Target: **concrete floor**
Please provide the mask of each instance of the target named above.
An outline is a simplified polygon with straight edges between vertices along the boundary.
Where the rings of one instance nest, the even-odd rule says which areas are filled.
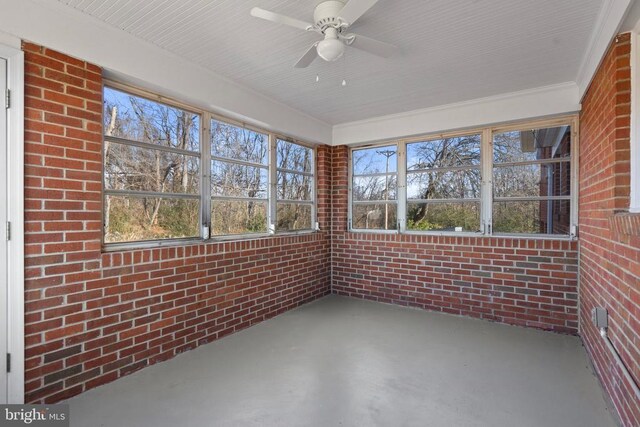
[[[241,332],[146,369],[70,400],[71,427],[83,427],[324,426],[407,426],[604,427],[616,425],[606,406],[601,389],[590,369],[586,354],[578,338],[475,320],[333,296],[329,296]]]

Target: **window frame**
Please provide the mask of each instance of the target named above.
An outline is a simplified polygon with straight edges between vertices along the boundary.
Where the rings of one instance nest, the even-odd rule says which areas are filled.
[[[459,235],[474,236],[478,235],[483,230],[483,209],[485,202],[484,193],[485,189],[484,180],[484,167],[486,152],[484,148],[485,138],[484,132],[478,129],[472,129],[467,131],[455,132],[449,132],[441,134],[412,138],[403,142],[403,172],[405,179],[403,186],[406,192],[408,172],[406,168],[408,160],[406,156],[407,149],[407,145],[415,143],[434,141],[449,138],[480,135],[480,164],[476,167],[480,171],[481,186],[479,199],[474,198],[464,199],[439,199],[429,202],[434,204],[453,203],[479,203],[479,222],[480,230],[476,231],[463,231],[459,232],[443,231],[433,231],[411,230],[407,229],[406,213],[408,212],[407,207],[410,202],[422,201],[418,199],[409,199],[406,193],[404,197],[404,207],[403,205],[404,216],[401,221],[402,223],[400,228],[404,233],[411,234]],[[476,169],[475,165],[470,166],[435,168],[430,170],[455,171],[469,170]]]
[[[104,129],[102,135],[102,166],[101,175],[102,187],[101,208],[102,220],[101,242],[103,252],[111,252],[124,250],[139,249],[218,242],[246,240],[279,235],[288,235],[307,234],[319,231],[317,219],[317,196],[318,192],[317,165],[317,146],[280,133],[271,131],[212,112],[192,106],[168,97],[134,86],[114,80],[104,79],[101,92],[103,100],[105,87],[200,115],[200,128],[199,132],[200,144],[199,157],[200,164],[199,185],[200,213],[200,235],[193,237],[145,240],[126,242],[105,242],[104,228],[105,224],[105,198],[109,192],[105,186]],[[268,172],[267,193],[267,232],[218,235],[211,235],[211,207],[213,198],[211,194],[211,120],[213,120],[266,135],[268,139],[268,160],[266,167]],[[312,149],[312,198],[310,202],[312,209],[311,228],[291,231],[276,231],[275,226],[275,218],[277,206],[277,155],[276,148],[277,138]],[[188,197],[195,200],[197,197]],[[135,140],[132,145],[137,145]],[[181,153],[179,149],[175,152]]]
[[[528,237],[554,239],[555,238],[572,240],[577,238],[578,228],[578,192],[579,186],[578,167],[579,153],[578,149],[579,145],[579,130],[578,115],[564,117],[560,117],[556,119],[552,119],[522,122],[515,124],[493,128],[491,135],[491,173],[493,173],[493,138],[495,134],[526,129],[538,129],[565,126],[570,126],[571,138],[570,156],[568,160],[570,166],[570,178],[571,180],[569,202],[570,202],[570,212],[569,233],[556,235],[545,233],[536,234],[520,233],[494,233],[490,229],[490,235],[516,237]],[[566,162],[567,160],[556,160],[558,161],[539,162],[540,165]],[[556,198],[547,196],[539,199],[551,201]],[[490,208],[492,211],[493,199],[492,195]],[[565,196],[558,200],[566,200]]]
[[[203,188],[205,184],[203,166],[203,155],[204,115],[203,111],[163,96],[145,91],[119,82],[104,79],[101,92],[103,103],[105,87],[151,101],[199,115],[200,124],[199,135],[199,148],[198,155],[194,156],[195,152],[188,154],[179,149],[174,149],[166,147],[161,148],[155,147],[148,143],[116,137],[107,137],[102,131],[102,145],[101,149],[102,165],[102,191],[101,196],[102,207],[101,211],[102,217],[101,241],[103,250],[112,251],[135,248],[150,248],[181,243],[194,243],[202,240],[203,208]],[[107,139],[115,143],[155,150],[183,154],[198,158],[200,162],[199,181],[199,196],[192,197],[176,196],[170,192],[170,198],[182,198],[200,201],[199,224],[200,235],[191,237],[141,240],[125,242],[106,242],[104,230],[105,225],[105,199],[110,194],[125,196],[129,194],[139,198],[143,192],[132,191],[106,190],[105,171],[104,143]],[[144,192],[152,196],[157,193],[151,192]]]
[[[354,146],[349,149],[348,154],[348,213],[347,226],[349,231],[365,233],[396,234],[399,232],[399,227],[401,215],[401,199],[406,197],[406,175],[401,176],[400,163],[402,158],[404,158],[404,153],[401,153],[401,142],[390,141],[378,144],[369,144]],[[353,195],[353,187],[354,177],[359,176],[371,176],[375,175],[386,176],[392,175],[389,173],[379,173],[368,175],[354,175],[353,166],[353,152],[358,150],[382,147],[390,147],[392,146],[396,147],[396,200],[381,201],[373,200],[369,204],[395,204],[397,222],[396,227],[389,229],[379,229],[353,228],[353,208],[354,204]],[[367,201],[355,201],[355,204],[367,204]],[[404,220],[404,213],[402,217]]]
[[[548,118],[524,120],[514,122],[420,135],[407,138],[380,141],[375,143],[358,144],[350,147],[348,159],[348,211],[347,226],[349,232],[366,233],[421,235],[470,237],[487,236],[549,240],[573,240],[577,238],[578,230],[578,187],[579,183],[578,170],[579,137],[578,114],[571,114]],[[493,138],[495,134],[525,129],[558,127],[569,126],[571,134],[571,149],[569,158],[571,183],[570,188],[570,234],[494,233],[492,229],[493,220],[492,216],[493,202]],[[467,231],[428,231],[407,229],[406,215],[409,202],[407,198],[407,144],[456,137],[475,135],[481,135],[481,161],[479,167],[481,175],[480,206],[480,228],[479,232]],[[397,174],[398,184],[397,217],[398,223],[395,230],[358,229],[353,227],[353,151],[360,149],[381,147],[397,145]]]
[[[239,237],[246,238],[270,236],[269,228],[271,219],[270,214],[270,200],[272,195],[270,186],[271,166],[271,133],[261,130],[249,125],[241,124],[218,115],[210,113],[206,114],[207,126],[206,134],[207,136],[207,149],[209,169],[207,171],[208,177],[206,181],[209,187],[203,190],[203,198],[207,198],[209,203],[207,210],[203,210],[202,214],[203,218],[203,224],[208,224],[209,236],[203,236],[204,240],[227,240]],[[266,169],[267,173],[267,193],[266,198],[255,198],[253,201],[266,202],[267,206],[266,231],[262,232],[251,232],[217,235],[213,235],[211,228],[211,215],[214,199],[234,201],[249,201],[251,198],[229,196],[218,196],[214,197],[211,193],[212,185],[210,172],[212,161],[218,161],[233,164]],[[216,121],[242,129],[265,135],[267,138],[267,164],[263,165],[243,160],[213,156],[211,152],[212,147],[211,142],[212,137],[211,124],[212,121]]]
[[[270,193],[269,202],[269,219],[268,228],[270,234],[302,234],[317,231],[319,231],[319,224],[317,218],[317,150],[315,146],[278,133],[273,133],[268,136],[270,136],[269,147],[270,164],[269,175],[270,182],[269,189]],[[277,204],[290,202],[287,200],[282,200],[278,199],[278,185],[277,174],[279,170],[294,174],[311,176],[312,182],[311,188],[312,196],[310,201],[290,201],[293,204],[302,204],[311,205],[311,227],[307,229],[277,231]],[[306,173],[279,168],[277,161],[277,146],[278,140],[301,146],[306,148],[311,149],[311,173]]]

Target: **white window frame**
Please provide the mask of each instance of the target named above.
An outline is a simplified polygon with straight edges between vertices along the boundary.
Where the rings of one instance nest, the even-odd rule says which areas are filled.
[[[203,110],[161,95],[121,82],[104,79],[103,84],[103,94],[105,86],[127,93],[194,113],[200,116],[200,224],[200,236],[174,239],[161,239],[140,241],[104,243],[104,228],[102,235],[102,248],[105,252],[181,245],[205,242],[244,240],[276,235],[287,235],[306,234],[319,231],[317,218],[317,147],[313,144],[229,118],[222,115]],[[211,235],[211,176],[210,172],[211,158],[211,120],[215,120],[234,126],[260,133],[268,136],[269,150],[268,171],[267,232],[220,235]],[[277,163],[276,142],[278,138],[312,149],[312,192],[313,196],[311,202],[305,202],[312,205],[311,229],[283,231],[275,231],[277,203],[276,197],[277,175]],[[105,196],[103,171],[103,201]]]
[[[491,128],[491,154],[491,159],[486,162],[491,162],[491,173],[493,173],[493,135],[506,132],[529,129],[539,129],[565,126],[569,126],[571,130],[570,165],[571,193],[569,198],[570,202],[570,221],[569,226],[570,230],[568,235],[559,234],[557,235],[542,233],[538,234],[516,233],[494,233],[491,229],[489,234],[500,236],[547,238],[553,239],[558,238],[563,238],[576,239],[578,231],[578,194],[579,184],[578,180],[579,138],[579,125],[577,116],[569,116],[555,119],[550,119],[522,122],[515,124]],[[490,206],[488,209],[492,210],[493,198],[492,194]],[[548,164],[556,162],[553,161],[549,162],[541,162]],[[548,201],[554,199],[547,197]]]
[[[203,215],[204,193],[204,181],[203,152],[205,148],[203,141],[204,134],[203,130],[205,117],[203,112],[170,99],[116,82],[104,81],[102,90],[103,96],[106,87],[128,94],[196,114],[200,116],[199,147],[199,152],[187,152],[182,150],[165,147],[156,147],[152,144],[115,137],[107,137],[103,132],[103,141],[108,139],[112,142],[125,145],[136,146],[147,149],[171,152],[197,157],[200,161],[200,171],[199,175],[200,183],[200,195],[188,195],[184,194],[144,192],[121,190],[107,190],[106,186],[104,168],[105,164],[104,153],[104,143],[102,147],[102,162],[103,168],[102,177],[103,187],[102,194],[103,206],[108,195],[142,197],[146,195],[150,197],[159,196],[170,198],[181,198],[193,200],[200,199],[200,236],[166,239],[155,239],[124,242],[105,242],[104,225],[104,208],[103,212],[102,245],[104,250],[117,250],[133,248],[147,248],[201,240],[204,236],[204,219]]]
[[[317,219],[317,151],[313,145],[279,134],[270,133],[270,172],[269,176],[271,181],[269,202],[270,202],[269,230],[271,234],[287,234],[306,233],[314,231],[319,231],[319,225]],[[278,199],[277,185],[277,173],[281,170],[295,174],[310,176],[312,180],[311,191],[311,201],[306,201],[282,200]],[[297,171],[291,171],[279,168],[277,161],[277,140],[283,141],[311,149],[311,173],[305,173]],[[311,205],[311,218],[310,222],[311,226],[309,229],[287,230],[277,231],[277,203],[286,203],[288,202],[295,204],[304,204]]]
[[[401,170],[400,165],[406,155],[405,147],[400,142],[388,142],[379,144],[355,146],[349,149],[348,158],[348,193],[349,197],[348,210],[348,230],[365,233],[394,234],[401,232],[403,226],[406,209],[406,201],[402,203],[403,198],[406,199],[406,167]],[[354,178],[353,167],[353,152],[358,150],[382,147],[391,147],[396,146],[396,158],[397,164],[395,173],[397,182],[396,191],[396,200],[380,201],[376,200],[355,202],[365,204],[396,204],[397,226],[392,229],[377,229],[353,228],[353,207],[354,203],[353,196],[353,182]],[[403,212],[403,216],[401,218],[401,212]],[[401,182],[401,175],[403,179]]]
[[[457,235],[476,236],[483,233],[484,228],[483,221],[485,200],[483,196],[488,188],[491,193],[491,187],[484,182],[484,177],[489,175],[485,175],[484,170],[486,161],[485,138],[484,131],[462,131],[436,135],[419,138],[414,138],[405,141],[401,144],[403,156],[402,162],[403,176],[404,180],[402,186],[406,189],[402,199],[403,211],[403,217],[400,221],[403,226],[399,230],[408,234],[421,234],[452,235]],[[426,142],[455,137],[471,136],[472,135],[480,135],[481,139],[481,162],[478,167],[481,175],[481,186],[479,203],[480,227],[479,231],[463,231],[459,232],[443,231],[433,231],[411,230],[406,230],[406,220],[407,206],[409,203],[406,192],[407,180],[406,182],[407,174],[406,168],[407,162],[406,157],[407,145],[414,143]],[[476,202],[476,199],[451,199],[450,203],[471,202]],[[475,169],[475,166],[465,166],[461,169]],[[491,216],[490,210],[487,215]],[[448,168],[440,168],[444,170]]]
[[[572,240],[577,238],[578,210],[578,170],[579,136],[578,115],[564,115],[552,118],[525,120],[507,124],[488,126],[457,131],[421,135],[416,137],[388,141],[382,141],[372,144],[360,144],[352,146],[349,151],[348,166],[349,193],[348,214],[348,230],[353,232],[364,233],[397,234],[445,236],[489,236],[557,240]],[[571,156],[569,160],[570,164],[571,187],[570,206],[570,233],[566,235],[514,233],[494,233],[492,229],[493,197],[493,135],[499,133],[523,129],[559,127],[565,125],[571,127]],[[481,165],[480,232],[468,231],[455,232],[449,231],[433,231],[407,230],[406,225],[407,200],[406,185],[406,145],[412,143],[469,135],[480,134],[482,139],[481,146]],[[360,229],[353,227],[353,150],[378,147],[396,145],[397,149],[398,205],[397,209],[398,225],[396,230]]]
[[[207,198],[209,204],[205,211],[204,206],[202,216],[204,225],[208,227],[210,235],[203,234],[203,238],[218,239],[228,239],[266,236],[270,234],[271,214],[271,198],[273,193],[271,187],[271,167],[273,155],[272,142],[272,135],[269,133],[246,124],[241,124],[211,113],[204,113],[206,124],[205,134],[207,149],[208,161],[207,177],[203,177],[203,195],[203,199]],[[252,167],[262,168],[267,170],[267,194],[266,198],[253,198],[214,196],[211,195],[211,184],[210,167],[213,160]],[[218,157],[214,158],[211,152],[211,120],[217,121],[228,125],[258,133],[267,136],[267,148],[268,152],[266,165],[229,158]],[[219,235],[213,235],[211,228],[211,210],[214,199],[234,201],[253,201],[266,203],[267,218],[266,219],[266,231],[262,232],[253,232]]]

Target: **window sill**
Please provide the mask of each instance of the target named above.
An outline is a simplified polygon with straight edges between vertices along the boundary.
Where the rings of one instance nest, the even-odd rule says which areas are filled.
[[[321,230],[299,230],[295,231],[280,232],[273,234],[266,233],[246,234],[239,235],[217,236],[208,239],[196,238],[175,239],[135,242],[115,243],[103,244],[102,249],[102,253],[109,253],[123,251],[128,251],[149,249],[171,247],[221,243],[236,242],[260,239],[272,237],[290,237],[300,235],[308,235],[321,232]]]
[[[107,253],[123,251],[138,250],[169,247],[178,246],[198,245],[204,241],[200,238],[185,238],[183,239],[171,239],[163,240],[141,241],[133,242],[111,243],[103,243],[102,248],[102,253]]]
[[[577,240],[577,237],[574,237],[566,235],[546,235],[524,234],[498,234],[486,235],[479,232],[454,232],[422,231],[411,231],[399,232],[395,230],[377,230],[355,229],[351,229],[347,231],[351,233],[364,234],[397,235],[422,236],[447,237],[466,237],[489,238],[523,239],[536,240],[546,240],[569,241]]]
[[[619,211],[614,213],[609,219],[610,227],[611,231],[616,235],[623,236],[640,236],[640,213],[624,211]]]

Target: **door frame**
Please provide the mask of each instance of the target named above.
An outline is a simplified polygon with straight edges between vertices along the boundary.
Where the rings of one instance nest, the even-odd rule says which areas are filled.
[[[7,292],[7,350],[11,355],[11,372],[7,373],[8,393],[8,403],[24,403],[25,378],[24,373],[24,55],[20,47],[20,39],[1,37],[0,42],[0,56],[7,61],[7,86],[11,93],[10,107],[7,111],[7,198],[12,202],[7,204],[7,220],[11,222],[11,237],[7,244],[8,287]],[[4,370],[4,362],[0,366]],[[0,360],[5,360],[0,354]],[[4,93],[1,98],[4,102]],[[3,239],[6,233],[2,233]]]

